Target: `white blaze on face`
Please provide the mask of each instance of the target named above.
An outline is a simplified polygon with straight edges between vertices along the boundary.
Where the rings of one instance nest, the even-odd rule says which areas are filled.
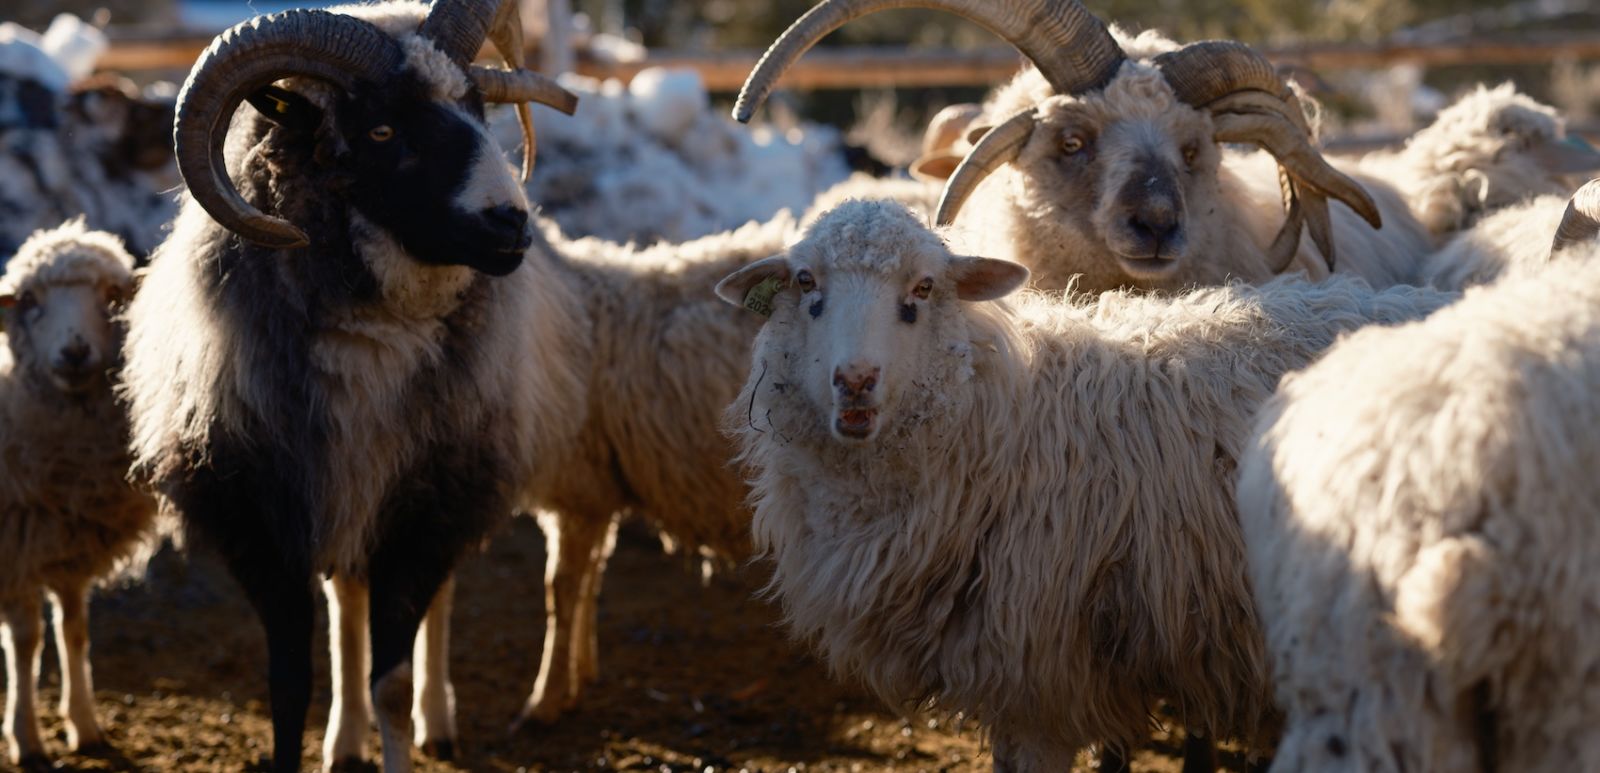
[[[499,207],[510,206],[524,211],[528,210],[528,200],[512,166],[500,147],[484,127],[464,111],[457,109],[463,120],[473,126],[479,141],[479,151],[471,162],[472,166],[461,190],[454,199],[454,205],[464,212],[474,213]]]

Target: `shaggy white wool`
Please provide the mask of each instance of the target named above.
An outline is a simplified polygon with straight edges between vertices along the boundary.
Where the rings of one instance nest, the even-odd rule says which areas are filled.
[[[831,414],[808,398],[822,353],[801,346],[813,301],[792,288],[780,290],[758,338],[746,386],[723,416],[752,478],[755,544],[775,561],[771,592],[782,602],[790,629],[815,644],[837,673],[860,679],[893,706],[931,706],[978,717],[1004,745],[1011,764],[1063,770],[1076,750],[1093,743],[1130,744],[1145,738],[1156,702],[1166,700],[1182,724],[1216,738],[1239,738],[1253,751],[1268,751],[1276,728],[1263,645],[1244,571],[1244,540],[1233,510],[1233,472],[1254,412],[1285,373],[1309,363],[1340,334],[1367,324],[1414,320],[1454,297],[1408,287],[1375,292],[1358,280],[1337,278],[1318,284],[1283,278],[1258,288],[1235,284],[1168,298],[1113,292],[1094,298],[1025,293],[1009,302],[959,302],[944,268],[951,259],[909,212],[881,202],[847,204],[819,220],[787,256],[814,272],[818,287],[870,285],[892,261],[912,261],[893,276],[936,278],[900,365],[914,375],[877,387],[896,397],[879,435],[869,443],[843,443],[830,433]],[[863,242],[902,246],[884,253],[854,248]]]
[[[6,264],[4,274],[0,278],[0,292],[19,292],[34,283],[59,284],[110,282],[120,287],[131,287],[133,262],[121,240],[112,234],[87,229],[84,218],[77,217],[52,230],[35,232],[19,249],[17,255]]]
[[[1593,429],[1600,421],[1600,254],[1592,245],[1552,266],[1510,274],[1420,323],[1349,335],[1313,367],[1288,379],[1262,410],[1242,464],[1238,496],[1251,569],[1287,729],[1274,769],[1294,771],[1562,771],[1600,768],[1600,610],[1600,576],[1591,569],[1600,557],[1600,446]]]
[[[1508,82],[1492,89],[1481,85],[1439,113],[1433,124],[1417,132],[1400,151],[1373,153],[1360,160],[1359,169],[1401,190],[1416,217],[1437,239],[1467,227],[1486,213],[1540,194],[1570,194],[1581,181],[1565,170],[1553,169],[1544,152],[1560,150],[1554,146],[1566,137],[1564,123],[1555,109],[1535,101]],[[1600,166],[1600,154],[1592,155],[1596,166]]]
[[[1560,223],[1568,202],[1567,195],[1545,195],[1505,207],[1485,216],[1468,229],[1453,236],[1442,248],[1428,256],[1422,263],[1419,279],[1426,284],[1443,289],[1460,290],[1472,286],[1490,283],[1505,275],[1538,268],[1549,262],[1552,237]]]

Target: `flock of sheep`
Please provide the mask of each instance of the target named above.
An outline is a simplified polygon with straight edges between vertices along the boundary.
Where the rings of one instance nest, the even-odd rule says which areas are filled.
[[[734,113],[746,121],[812,43],[853,19],[889,7],[952,11],[1006,38],[1032,63],[982,104],[951,108],[930,124],[915,181],[854,176],[829,151],[794,150],[805,193],[784,212],[727,231],[729,213],[702,208],[681,218],[625,163],[600,172],[632,121],[687,159],[705,142],[738,149],[713,186],[776,152],[660,95],[695,91],[667,79],[610,100],[552,161],[569,171],[538,184],[517,179],[485,104],[517,104],[524,158],[536,171],[530,102],[570,114],[589,100],[524,67],[516,0],[397,1],[259,16],[216,37],[176,98],[173,152],[186,194],[154,239],[88,205],[0,213],[0,233],[27,230],[0,280],[6,346],[0,350],[0,605],[7,662],[6,742],[12,763],[45,759],[35,706],[45,592],[53,599],[69,747],[102,744],[87,658],[86,602],[93,582],[134,571],[164,534],[220,554],[267,631],[274,769],[297,770],[310,700],[318,582],[328,602],[334,686],[323,768],[356,764],[375,721],[386,771],[410,770],[411,746],[448,758],[457,741],[448,647],[453,572],[496,523],[517,511],[536,516],[547,538],[544,658],[518,722],[556,723],[599,674],[596,603],[619,517],[635,513],[708,561],[766,559],[790,631],[895,708],[965,714],[986,729],[998,771],[1057,771],[1094,748],[1102,770],[1123,769],[1160,708],[1188,733],[1186,770],[1210,770],[1215,740],[1286,771],[1600,770],[1600,572],[1600,438],[1600,184],[1573,190],[1600,155],[1564,133],[1559,116],[1508,86],[1469,93],[1400,150],[1350,159],[1322,155],[1313,107],[1249,46],[1126,35],[1070,0],[825,0],[784,33],[751,75]],[[63,150],[89,136],[157,167],[161,150],[133,151],[143,119],[106,126],[55,76],[0,80],[0,131],[43,191],[42,148],[106,168],[61,187],[105,200],[160,195],[108,186],[112,155]],[[538,194],[566,190],[574,215],[558,224],[537,212]],[[586,235],[578,201],[609,207],[608,233]],[[98,99],[145,109],[120,85]],[[487,40],[504,66],[473,64]],[[630,224],[630,200],[652,213]]]

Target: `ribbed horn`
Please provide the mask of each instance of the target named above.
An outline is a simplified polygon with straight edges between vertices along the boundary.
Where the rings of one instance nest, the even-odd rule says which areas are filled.
[[[821,38],[854,19],[883,10],[903,8],[927,8],[950,12],[977,23],[1009,42],[1028,58],[1059,94],[1074,94],[1101,88],[1114,77],[1125,56],[1104,25],[1076,0],[824,0],[791,25],[769,48],[746,81],[732,114],[737,121],[748,122],[776,85],[782,74]]]
[[[1152,60],[1180,100],[1195,107],[1204,108],[1220,98],[1245,90],[1264,91],[1287,102],[1292,100],[1295,107],[1299,107],[1297,98],[1269,60],[1247,45],[1233,41],[1212,40],[1193,43],[1178,50],[1155,56]],[[1299,123],[1304,123],[1303,113]]]
[[[349,91],[362,82],[380,83],[400,68],[404,56],[397,42],[371,24],[353,17],[316,10],[292,10],[246,21],[218,35],[198,59],[178,96],[175,123],[175,154],[178,168],[192,196],[218,223],[245,238],[270,247],[300,247],[308,243],[304,232],[285,220],[264,214],[240,196],[229,177],[223,157],[223,146],[231,117],[247,94],[282,78],[298,76],[322,80]]]
[[[524,70],[526,56],[522,24],[520,13],[520,0],[501,0],[487,35],[501,56],[508,70]],[[537,139],[530,109],[525,101],[516,101],[514,106],[522,136],[523,152],[521,170],[521,180],[525,183],[530,179],[536,158]]]
[[[1015,160],[1032,133],[1037,121],[1033,108],[1029,108],[1012,116],[984,135],[949,178],[940,201],[935,220],[937,225],[947,225],[953,222],[961,207],[988,175],[1001,166]]]
[[[1552,254],[1572,246],[1593,241],[1600,236],[1600,178],[1588,182],[1577,191],[1569,202],[1553,242]]]
[[[434,0],[417,33],[434,42],[436,47],[464,69],[475,59],[497,15],[502,0]]]
[[[519,103],[534,102],[548,106],[568,115],[575,113],[579,97],[565,89],[554,80],[534,71],[526,70],[501,70],[474,65],[469,71],[469,75],[488,103]]]

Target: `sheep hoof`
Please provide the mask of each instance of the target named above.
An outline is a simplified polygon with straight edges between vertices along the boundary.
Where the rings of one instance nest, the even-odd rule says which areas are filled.
[[[552,724],[557,721],[564,712],[566,708],[561,701],[549,700],[542,700],[536,703],[531,702],[525,707],[521,714],[512,724],[509,729],[510,734],[515,735],[530,723],[545,725]]]
[[[448,762],[455,760],[455,742],[451,739],[429,739],[420,746],[422,753],[430,758],[440,761]]]
[[[54,769],[52,759],[46,754],[41,752],[22,756],[17,762],[19,770],[29,773],[43,773],[43,771],[50,771]]]
[[[357,757],[344,757],[334,761],[328,768],[328,773],[378,773],[379,769],[377,765],[370,761]]]
[[[80,741],[73,749],[79,755],[91,757],[102,757],[114,755],[116,751],[112,745],[102,737],[91,740]]]

